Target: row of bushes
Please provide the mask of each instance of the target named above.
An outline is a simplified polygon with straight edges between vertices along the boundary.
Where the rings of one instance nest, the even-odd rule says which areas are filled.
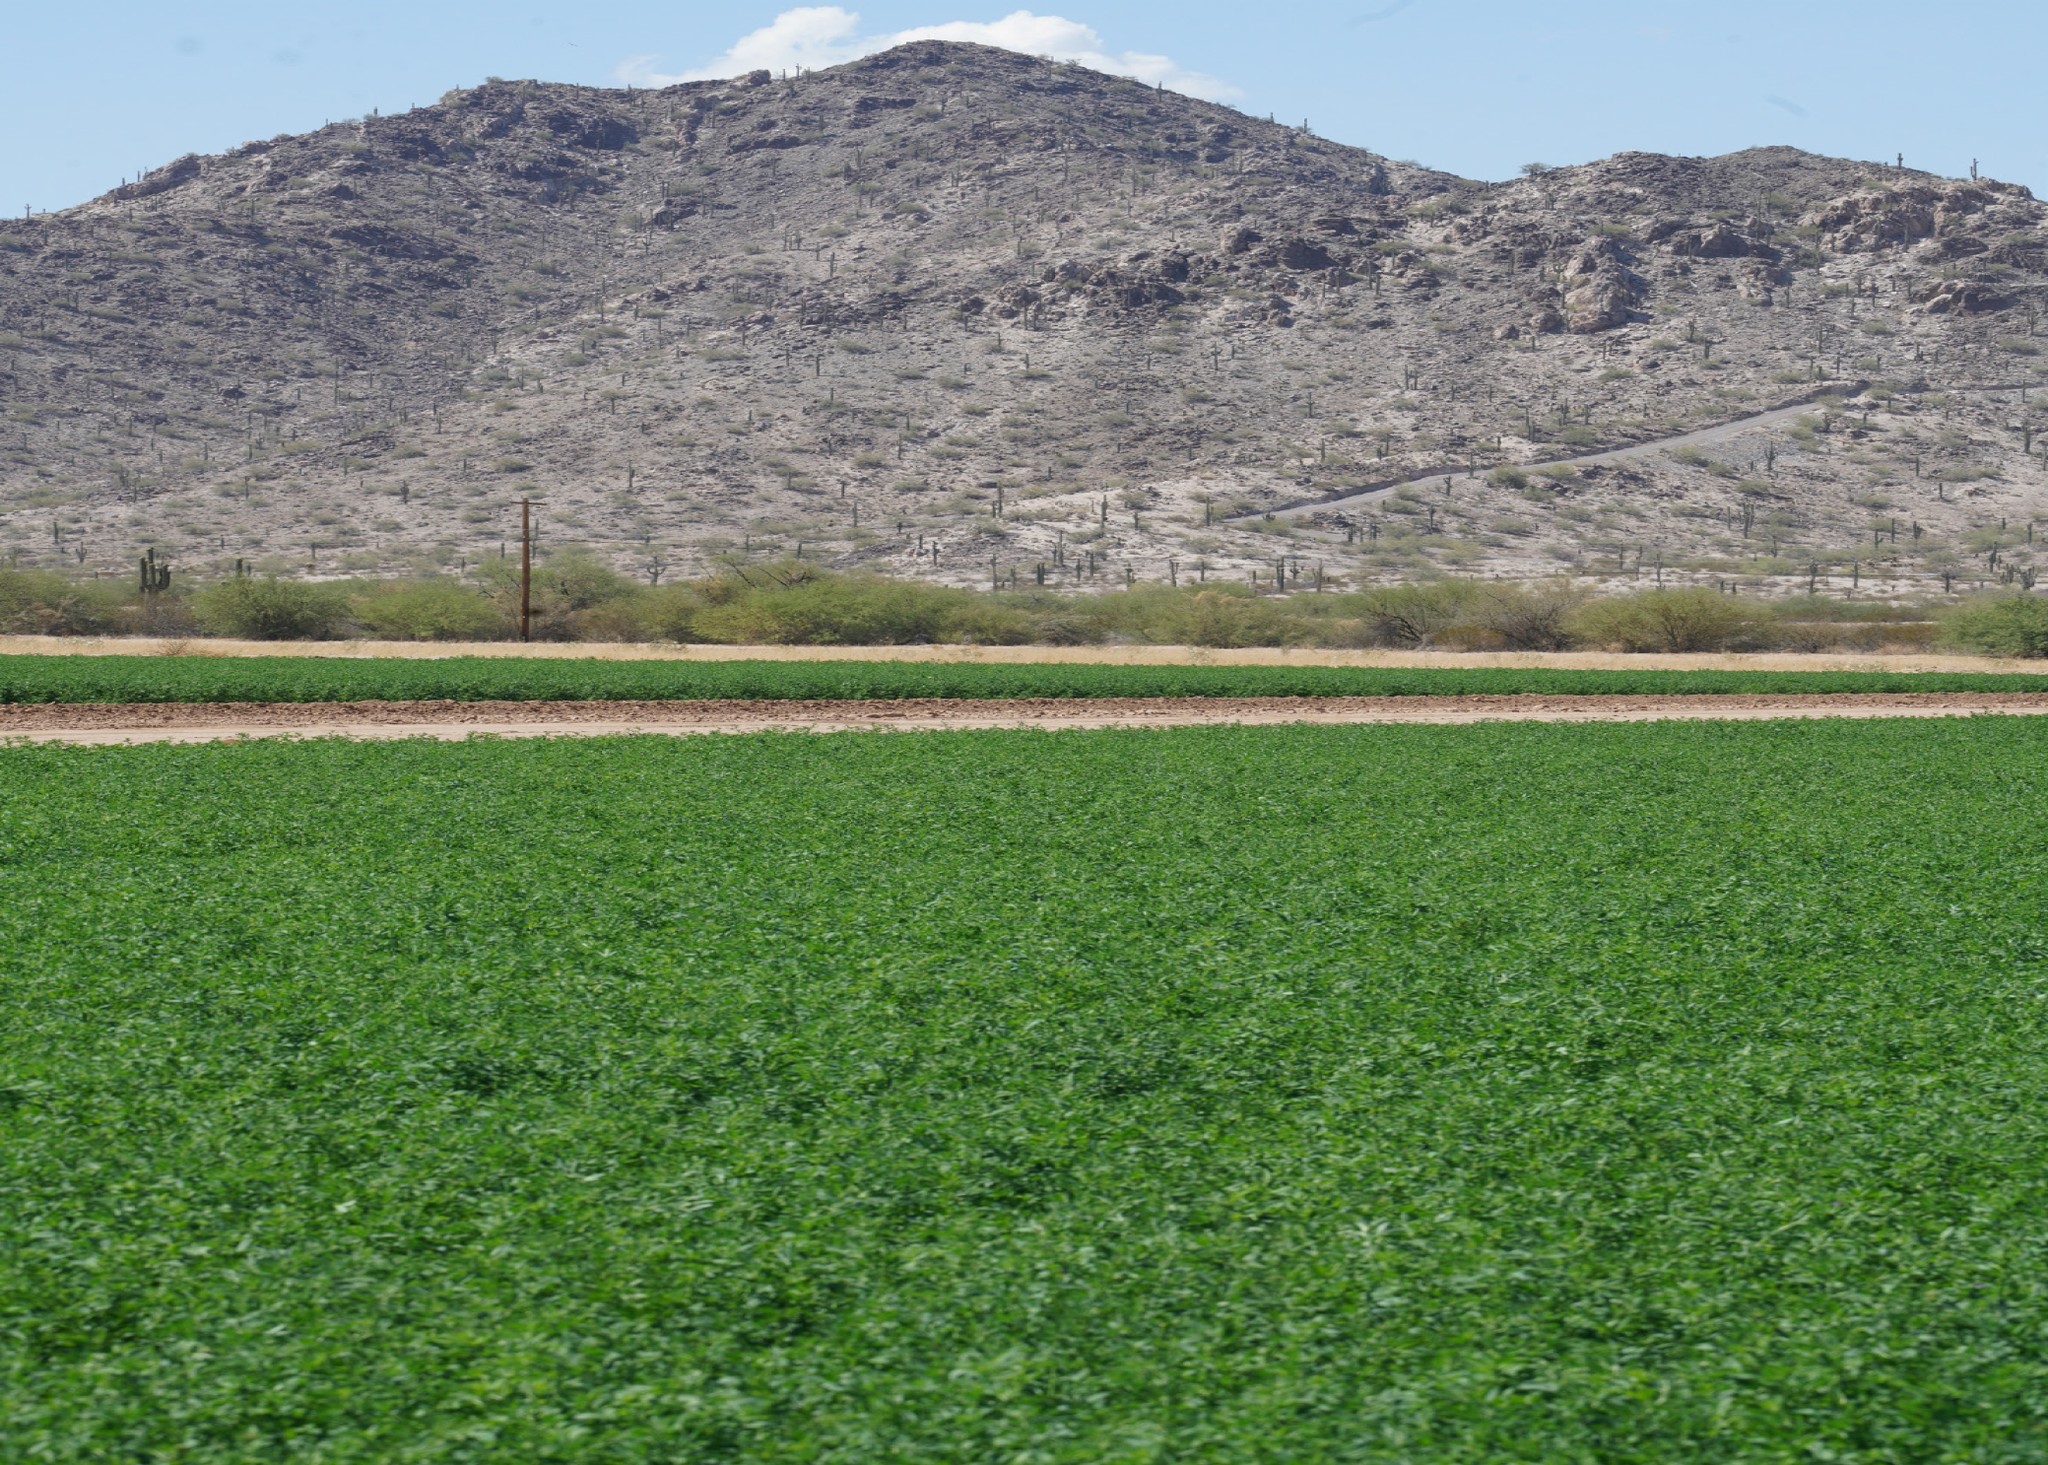
[[[1524,585],[1453,579],[1332,594],[1259,595],[1243,585],[1143,586],[1103,594],[983,593],[865,574],[834,574],[800,562],[758,565],[656,589],[626,579],[586,555],[567,551],[536,568],[532,596],[534,636],[544,640],[701,642],[726,644],[875,645],[951,642],[1076,645],[1114,642],[1211,646],[1435,647],[1448,649],[1677,651],[1882,649],[1940,644],[2001,655],[2048,656],[2048,600],[2028,595],[1988,597],[1930,612],[1818,599],[1767,602],[1685,587],[1601,597],[1563,581]],[[278,640],[350,637],[443,641],[507,639],[517,634],[517,572],[495,561],[476,577],[348,583],[236,578],[148,598],[106,582],[78,581],[50,572],[0,572],[0,632],[53,634],[197,634]]]

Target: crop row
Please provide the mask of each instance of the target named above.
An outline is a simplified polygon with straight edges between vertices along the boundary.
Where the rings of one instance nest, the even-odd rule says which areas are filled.
[[[301,702],[372,700],[550,700],[1010,698],[1650,694],[2048,691],[2048,675],[1915,673],[1399,668],[923,664],[892,662],[715,662],[578,660],[245,658],[32,655],[0,657],[0,703]]]
[[[0,1440],[21,1460],[1540,1460],[2038,1460],[2047,1449],[2048,1011],[2039,812],[2048,800],[2048,723],[1984,721],[1574,727],[1196,729],[1174,732],[0,749]]]

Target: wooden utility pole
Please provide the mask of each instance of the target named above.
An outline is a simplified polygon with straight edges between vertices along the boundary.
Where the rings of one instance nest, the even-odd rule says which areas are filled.
[[[523,498],[521,502],[521,526],[522,556],[520,576],[520,641],[530,642],[531,539],[531,500]]]

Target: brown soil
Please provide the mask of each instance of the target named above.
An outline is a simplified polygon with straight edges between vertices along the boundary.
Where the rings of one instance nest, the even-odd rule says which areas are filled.
[[[47,704],[0,706],[0,738],[83,743],[191,742],[272,736],[398,737],[679,735],[721,732],[1156,727],[1220,724],[1453,724],[1489,721],[1601,722],[1797,718],[1943,717],[1988,714],[2048,715],[2048,694],[2039,693],[1665,696],[1509,696],[1296,698],[910,699],[893,701],[509,702],[369,702],[313,704]]]

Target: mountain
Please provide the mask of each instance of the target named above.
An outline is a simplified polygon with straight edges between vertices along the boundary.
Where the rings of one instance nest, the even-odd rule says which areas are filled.
[[[1488,185],[1129,81],[983,47],[921,42],[827,72],[621,91],[495,80],[421,108],[175,161],[77,209],[0,224],[0,546],[16,561],[123,575],[146,546],[195,574],[246,561],[296,574],[470,567],[516,537],[520,498],[538,498],[543,548],[577,544],[648,579],[694,572],[721,556],[782,554],[958,581],[1272,576],[1276,560],[1346,582],[1457,572],[1649,574],[1805,590],[1817,565],[1889,591],[2031,573],[2030,525],[2048,499],[2025,394],[2043,375],[2035,333],[2048,259],[2042,207],[2022,188],[1764,148],[1706,160],[1635,153]],[[1798,402],[1811,408],[1750,429],[1577,468],[1531,464],[1675,436]]]

